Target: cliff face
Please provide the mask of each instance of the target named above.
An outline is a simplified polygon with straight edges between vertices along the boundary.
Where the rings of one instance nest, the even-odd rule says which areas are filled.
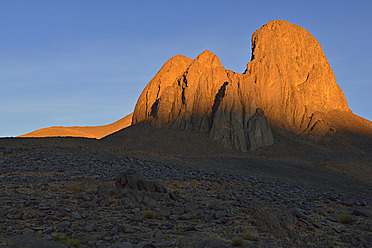
[[[149,117],[154,109],[154,111],[156,107],[156,103],[159,99],[163,92],[167,87],[171,86],[176,79],[182,75],[192,62],[192,59],[186,57],[181,55],[177,55],[168,60],[154,77],[148,84],[143,91],[138,100],[133,113],[133,123],[141,121]]]
[[[280,127],[298,132],[303,131],[308,125],[312,115],[317,112],[327,112],[335,109],[345,111],[349,111],[345,97],[342,91],[336,82],[334,74],[327,60],[319,43],[311,34],[301,27],[284,21],[273,21],[266,24],[254,33],[252,39],[252,60],[248,63],[245,75],[246,83],[255,83],[260,90],[259,96],[261,108],[264,110],[269,122]]]
[[[225,69],[221,64],[217,56],[206,50],[194,60],[179,55],[172,58],[167,62],[145,88],[138,101],[134,113],[132,124],[153,117],[152,124],[156,126],[169,125],[181,129],[188,129],[209,132],[211,138],[219,141],[228,147],[241,151],[252,150],[262,146],[268,145],[274,142],[269,124],[297,133],[315,131],[314,127],[322,123],[322,132],[326,132],[329,128],[321,117],[331,110],[349,111],[346,100],[340,88],[336,83],[333,72],[318,42],[312,35],[302,28],[284,21],[277,20],[267,23],[253,34],[252,41],[252,58],[243,74],[239,74]]]
[[[190,63],[186,70],[175,79],[171,85],[168,81],[153,80],[156,78],[162,78],[169,72],[163,69],[168,63],[161,69],[155,77],[146,87],[138,101],[135,109],[144,109],[139,106],[150,106],[151,111],[134,113],[133,124],[153,116],[153,125],[157,126],[170,125],[176,128],[209,132],[211,137],[222,142],[227,147],[243,151],[252,150],[263,145],[272,144],[273,138],[265,117],[262,110],[251,102],[247,104],[243,103],[235,96],[239,94],[237,85],[238,81],[233,83],[234,74],[225,70],[217,56],[209,51],[205,51]],[[163,89],[161,94],[151,100],[142,96],[150,95],[153,88]],[[178,62],[185,65],[178,55],[168,60],[172,63]],[[258,98],[255,94],[254,98]]]

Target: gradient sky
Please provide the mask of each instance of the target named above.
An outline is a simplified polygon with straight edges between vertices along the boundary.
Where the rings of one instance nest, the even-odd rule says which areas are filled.
[[[372,121],[372,1],[316,1],[266,1],[262,0],[248,1],[182,1],[68,0],[1,0],[0,8],[0,136],[15,136],[48,126],[101,125],[113,122],[132,112],[139,96],[145,86],[167,60],[178,53],[193,59],[206,48],[216,54],[224,67],[242,73],[251,57],[251,37],[254,31],[270,20],[282,19],[301,26],[307,30],[319,41],[353,112]]]

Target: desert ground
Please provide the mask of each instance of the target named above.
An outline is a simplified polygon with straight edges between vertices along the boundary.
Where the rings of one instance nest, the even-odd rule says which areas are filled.
[[[0,247],[219,247],[372,247],[372,154],[369,147],[363,146],[331,146],[333,141],[315,141],[302,136],[288,134],[280,130],[273,129],[275,144],[245,153],[230,151],[209,138],[207,134],[169,128],[159,128],[137,124],[100,140],[83,138],[0,138],[0,223]]]

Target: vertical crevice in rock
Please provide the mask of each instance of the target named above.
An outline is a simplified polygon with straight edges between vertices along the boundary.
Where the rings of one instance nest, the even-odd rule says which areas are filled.
[[[215,115],[216,112],[218,108],[219,107],[222,100],[225,95],[226,86],[228,85],[228,82],[224,82],[224,83],[220,88],[218,92],[215,97],[213,106],[211,107],[212,111],[209,120],[209,129],[213,128],[212,127]]]
[[[159,99],[157,99],[153,105],[152,104],[150,115],[151,116],[155,118],[157,118],[157,114],[158,110]]]
[[[183,76],[182,81],[182,91],[181,96],[182,104],[185,105],[186,103],[185,91],[187,87],[187,80],[185,76]]]
[[[158,90],[156,95],[156,99],[160,98],[159,97],[160,89],[161,85],[160,87],[160,81],[158,84]]]
[[[149,117],[148,112],[148,102],[149,104],[148,96],[148,92],[146,92],[145,99],[146,97],[145,106],[145,118]]]

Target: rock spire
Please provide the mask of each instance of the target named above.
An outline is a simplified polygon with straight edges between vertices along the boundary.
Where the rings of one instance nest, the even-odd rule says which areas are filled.
[[[132,124],[151,118],[152,124],[156,126],[169,125],[181,129],[190,129],[209,133],[212,138],[219,141],[230,148],[242,151],[253,150],[259,147],[272,144],[274,140],[269,125],[278,127],[298,133],[305,132],[312,129],[310,125],[316,125],[312,117],[333,110],[349,111],[346,100],[340,88],[336,83],[333,72],[317,40],[308,32],[300,27],[281,20],[276,20],[266,24],[254,33],[252,39],[252,58],[243,74],[235,73],[224,68],[216,55],[209,51],[205,51],[194,60],[178,55],[169,60],[149,83],[141,94],[134,111]]]

